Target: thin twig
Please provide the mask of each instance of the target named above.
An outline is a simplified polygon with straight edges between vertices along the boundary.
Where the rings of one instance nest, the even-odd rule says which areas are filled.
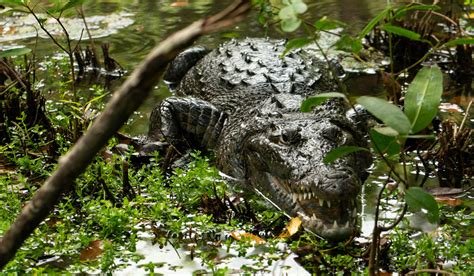
[[[447,271],[436,269],[419,269],[421,270],[417,270],[409,272],[405,275],[414,275],[424,273],[433,273],[449,275],[457,275],[455,274]]]

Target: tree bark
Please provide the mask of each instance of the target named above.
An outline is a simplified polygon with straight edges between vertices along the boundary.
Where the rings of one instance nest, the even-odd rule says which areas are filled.
[[[14,256],[19,247],[34,230],[48,215],[61,198],[63,193],[71,189],[77,176],[81,174],[92,161],[99,150],[104,146],[112,135],[126,122],[129,117],[141,104],[158,81],[167,65],[178,53],[191,44],[201,35],[216,31],[229,26],[241,20],[250,8],[250,0],[240,0],[235,2],[218,14],[203,20],[199,20],[182,30],[172,35],[157,46],[114,94],[105,109],[90,128],[64,156],[59,159],[58,166],[55,171],[35,194],[0,240],[0,269],[4,267]]]

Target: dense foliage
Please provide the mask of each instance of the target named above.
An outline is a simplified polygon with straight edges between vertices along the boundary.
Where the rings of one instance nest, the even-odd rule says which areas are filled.
[[[355,101],[362,105],[381,122],[371,130],[372,150],[377,157],[376,168],[368,181],[380,184],[373,194],[376,198],[376,220],[371,242],[361,239],[334,245],[301,230],[282,235],[295,227],[284,214],[273,209],[260,196],[248,194],[225,182],[212,165],[212,157],[204,157],[197,153],[190,154],[189,163],[166,173],[162,171],[162,157],[157,154],[145,162],[136,159],[132,146],[124,146],[124,140],[114,139],[77,180],[75,188],[66,195],[50,217],[36,230],[5,269],[5,273],[96,272],[111,273],[146,258],[137,249],[137,243],[144,240],[162,247],[182,248],[203,266],[201,273],[223,274],[236,271],[226,267],[226,258],[237,255],[252,260],[251,264],[242,266],[238,272],[251,273],[271,269],[272,263],[285,258],[292,252],[298,255],[298,261],[311,273],[371,272],[374,260],[380,269],[405,273],[413,270],[440,269],[455,273],[474,274],[473,209],[471,201],[456,205],[438,204],[433,196],[421,188],[425,181],[410,173],[419,165],[418,157],[406,144],[415,139],[435,139],[432,122],[441,98],[443,78],[440,67],[433,65],[411,73],[415,76],[407,87],[402,106],[374,97],[360,97]],[[37,67],[29,49],[21,48],[2,52],[3,66],[19,73],[26,81],[22,87],[8,73],[1,84],[4,89],[0,94],[0,100],[5,108],[14,99],[38,98],[36,109],[25,104],[22,109],[15,109],[15,116],[2,115],[4,120],[0,149],[0,199],[4,204],[0,211],[0,234],[7,230],[23,206],[53,170],[58,159],[87,127],[109,93],[97,85],[90,87],[91,96],[83,99],[76,93],[73,44],[69,39],[63,44],[51,38],[66,55],[54,62],[44,62],[42,69],[57,79],[36,79],[29,70]],[[472,37],[462,35],[434,42],[420,34],[396,23],[410,12],[438,11],[438,7],[430,5],[409,5],[398,7],[389,6],[371,20],[358,35],[343,34],[335,46],[359,54],[364,48],[362,41],[371,31],[381,31],[391,39],[404,39],[429,44],[429,50],[407,69],[419,69],[419,65],[440,50],[464,45],[468,48],[473,42]],[[265,1],[253,1],[260,9],[258,21],[268,26],[277,21],[286,33],[301,27],[310,31],[307,36],[291,39],[287,44],[288,51],[317,41],[319,32],[332,32],[344,24],[324,17],[309,25],[302,16],[308,7],[301,0]],[[59,23],[64,12],[77,8],[79,16],[84,16],[81,9],[82,1],[59,2],[46,12]],[[350,88],[341,87],[341,91],[318,95],[306,100],[301,109],[305,111],[331,97],[340,97],[349,101]],[[44,100],[44,96],[33,93],[37,84],[47,81],[63,97]],[[331,162],[360,148],[339,148],[327,156],[326,161]],[[1,2],[35,13],[29,1],[10,0]],[[167,260],[139,264],[146,272],[164,266]],[[382,212],[396,214],[394,219],[382,219]],[[394,81],[400,77],[392,66],[389,70]],[[424,232],[414,228],[420,222],[429,228]],[[41,123],[30,118],[38,118],[39,109],[43,115]],[[393,46],[387,51],[394,64]],[[370,257],[369,251],[378,253]]]

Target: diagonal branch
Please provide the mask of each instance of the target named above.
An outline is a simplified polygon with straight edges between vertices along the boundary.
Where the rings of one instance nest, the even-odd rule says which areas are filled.
[[[216,31],[229,26],[241,19],[250,8],[250,0],[238,0],[227,9],[215,16],[207,19],[197,21],[184,29],[174,34],[154,48],[148,56],[115,93],[100,116],[88,130],[77,142],[66,155],[60,158],[56,171],[51,175],[23,209],[14,222],[6,232],[0,241],[0,269],[6,265],[14,256],[17,250],[34,230],[47,216],[61,198],[62,194],[73,188],[76,177],[81,174],[92,161],[99,150],[104,146],[112,135],[126,122],[129,117],[140,105],[160,78],[167,65],[178,53],[191,44],[201,35]]]

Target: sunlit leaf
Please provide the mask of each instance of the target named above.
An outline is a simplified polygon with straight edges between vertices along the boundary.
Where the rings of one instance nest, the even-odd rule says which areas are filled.
[[[90,261],[97,260],[103,252],[104,250],[104,241],[100,240],[94,240],[89,243],[87,247],[82,250],[81,250],[79,258],[82,261]]]
[[[301,104],[300,110],[303,112],[310,112],[314,106],[320,105],[324,102],[329,99],[339,97],[337,98],[342,98],[346,99],[346,97],[343,93],[335,92],[329,92],[327,93],[323,93],[313,96],[309,97],[303,101],[302,106]]]
[[[280,10],[278,15],[280,19],[284,20],[288,19],[292,19],[296,17],[294,11],[291,6],[286,6]]]
[[[460,38],[451,40],[445,43],[443,46],[448,47],[459,45],[472,44],[474,44],[474,38],[470,37],[463,37],[465,38]]]
[[[25,0],[0,0],[0,4],[2,4],[6,6],[12,6],[23,5],[23,1]]]
[[[339,21],[335,20],[329,19],[325,16],[315,22],[314,26],[316,30],[322,31],[326,31],[333,30],[340,27],[343,27],[345,24]]]
[[[83,4],[85,0],[71,0],[69,1],[62,7],[61,8],[62,11],[66,11],[65,10],[73,8],[79,6]]]
[[[428,219],[432,223],[436,223],[439,219],[439,212],[438,205],[435,200],[433,196],[419,187],[411,187],[406,191],[405,200],[408,205],[409,209],[413,212],[418,212],[424,210]]]
[[[411,40],[419,41],[421,36],[421,35],[417,33],[407,29],[389,24],[384,24],[382,27],[382,29],[390,33],[400,36],[405,37]]]
[[[364,38],[377,24],[379,22],[387,16],[391,9],[392,8],[388,7],[381,12],[369,22],[359,34],[358,37],[360,39]]]
[[[281,21],[281,27],[283,31],[288,32],[292,32],[296,30],[301,24],[302,22],[299,18],[295,17],[294,18],[286,19]]]
[[[405,113],[411,123],[411,132],[416,133],[423,129],[430,124],[437,113],[443,89],[443,77],[440,69],[436,66],[422,68],[417,74],[415,78],[409,86],[405,98]]]
[[[232,231],[230,234],[234,239],[239,241],[243,240],[247,240],[246,239],[254,242],[257,244],[263,244],[267,242],[263,239],[257,236],[250,233],[248,233],[244,231]]]
[[[293,0],[291,6],[292,6],[294,11],[299,14],[302,14],[307,11],[307,6],[303,1],[299,0]]]
[[[281,54],[284,55],[293,49],[301,48],[302,47],[312,42],[313,40],[314,39],[306,38],[297,38],[289,40],[287,43],[286,43],[284,52]]]
[[[463,199],[456,197],[444,197],[436,196],[435,198],[436,202],[446,205],[451,206],[460,206],[464,203]]]
[[[340,158],[354,152],[363,151],[369,151],[367,148],[354,146],[342,146],[337,148],[333,149],[326,154],[323,160],[324,163],[327,164],[331,163]]]
[[[425,10],[432,10],[434,11],[442,9],[439,6],[435,5],[429,5],[415,4],[411,4],[409,5],[403,6],[396,10],[395,10],[393,18],[395,18],[397,19],[406,15],[407,11],[418,10],[420,11]]]
[[[410,122],[406,115],[396,106],[382,99],[374,97],[366,96],[361,97],[357,98],[357,102],[363,106],[371,113],[387,125],[395,130],[400,134],[408,134],[410,130]]]
[[[399,133],[397,131],[390,127],[374,127],[373,129],[379,133],[389,137],[395,137],[399,135]]]
[[[302,223],[301,219],[298,217],[293,217],[286,226],[284,231],[279,235],[279,238],[286,238],[290,237],[296,233],[297,233]]]
[[[0,53],[0,57],[6,57],[19,56],[27,54],[31,52],[31,49],[29,48],[24,47],[22,48],[16,48],[12,49],[4,50],[1,52]]]

